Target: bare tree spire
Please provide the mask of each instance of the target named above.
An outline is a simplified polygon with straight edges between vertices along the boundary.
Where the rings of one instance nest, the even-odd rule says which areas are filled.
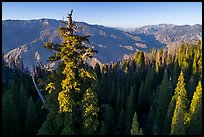
[[[69,12],[67,17],[68,19],[67,30],[68,28],[67,35],[68,36],[72,36],[73,34],[73,28],[74,24],[72,18],[73,8],[70,13]]]

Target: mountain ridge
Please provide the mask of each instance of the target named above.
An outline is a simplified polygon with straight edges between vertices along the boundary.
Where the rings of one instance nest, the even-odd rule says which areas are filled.
[[[148,25],[138,28],[132,31],[123,31],[113,27],[108,27],[101,25],[93,24],[89,24],[85,22],[76,22],[77,26],[82,28],[74,33],[77,35],[90,35],[89,39],[91,47],[93,45],[95,49],[99,51],[95,56],[100,62],[104,63],[108,63],[120,60],[126,56],[135,53],[135,51],[149,51],[152,47],[158,48],[165,47],[174,43],[179,44],[178,39],[183,39],[185,40],[192,37],[196,40],[202,39],[202,25],[183,26],[179,26],[171,24]],[[52,53],[46,49],[43,48],[44,43],[48,41],[59,43],[61,42],[58,31],[56,31],[61,24],[62,20],[51,19],[41,18],[43,19],[23,20],[2,20],[2,50],[5,54],[4,59],[8,62],[13,62],[10,60],[16,60],[16,58],[20,58],[24,62],[24,66],[31,68],[35,61],[35,54],[37,51],[40,55],[40,61],[46,64],[46,60]],[[28,49],[27,51],[21,50],[14,50],[17,48],[24,48],[25,44]],[[194,32],[191,37],[189,30]],[[15,56],[15,59],[10,58]],[[11,42],[10,38],[13,38]]]

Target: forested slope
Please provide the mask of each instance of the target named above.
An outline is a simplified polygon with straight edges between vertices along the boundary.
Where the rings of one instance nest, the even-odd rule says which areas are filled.
[[[2,95],[2,134],[22,134],[55,135],[59,134],[68,135],[84,134],[121,135],[159,135],[195,135],[202,134],[202,62],[202,42],[200,41],[196,44],[182,44],[176,48],[160,49],[151,49],[149,53],[145,52],[136,52],[133,57],[109,64],[97,65],[93,69],[86,61],[98,52],[85,44],[90,41],[88,36],[80,36],[73,34],[73,29],[74,23],[71,18],[72,12],[68,17],[68,22],[67,27],[60,27],[58,30],[63,41],[59,44],[48,42],[43,46],[55,52],[48,60],[51,62],[59,61],[58,68],[50,72],[41,66],[33,68],[33,81],[30,74],[25,70],[18,70],[19,66],[13,69],[7,67],[2,59],[3,88]],[[39,97],[33,82],[35,82],[46,100],[46,105]],[[48,105],[51,109],[46,109]]]

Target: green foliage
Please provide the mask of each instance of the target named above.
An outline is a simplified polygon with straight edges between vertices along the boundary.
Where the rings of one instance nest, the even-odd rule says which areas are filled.
[[[158,101],[157,98],[155,98],[152,105],[151,105],[147,119],[146,126],[146,133],[147,135],[151,135],[154,134],[152,135],[156,134],[154,130],[156,129],[154,127],[155,123],[156,109],[158,105]]]
[[[136,52],[135,57],[136,64],[137,64],[140,69],[144,69],[145,65],[145,63],[144,52]]]
[[[28,104],[28,96],[23,83],[21,83],[20,88],[19,100],[20,102],[20,110],[21,116],[20,114],[21,118],[21,122],[23,130],[24,130],[24,127],[26,115]]]
[[[107,134],[114,134],[115,128],[114,119],[114,115],[115,115],[113,110],[112,107],[108,106],[110,105],[105,105],[105,114],[103,114],[103,116],[104,124],[106,128]]]
[[[101,72],[100,65],[98,63],[94,66],[96,67],[94,68],[98,79],[101,79]]]
[[[161,134],[163,129],[164,122],[166,113],[167,113],[167,109],[171,98],[171,94],[169,88],[168,74],[166,70],[164,73],[163,80],[159,89],[159,93],[158,104],[156,115],[156,121],[158,128],[158,134]]]
[[[54,79],[60,79],[56,81],[50,80],[46,87],[46,89],[50,94],[57,89],[57,85],[61,85],[58,95],[59,111],[62,113],[73,113],[73,118],[77,111],[77,117],[79,116],[82,121],[83,125],[82,132],[85,134],[91,134],[95,132],[97,128],[98,124],[97,114],[99,110],[98,105],[98,100],[96,92],[96,75],[92,68],[86,62],[88,58],[92,58],[96,51],[92,48],[87,46],[88,36],[82,36],[74,35],[70,32],[72,28],[66,27],[60,27],[58,30],[64,41],[60,44],[56,44],[48,42],[45,45],[46,48],[56,51],[54,56],[51,56],[48,60],[52,62],[61,59],[61,63],[63,64],[63,67],[58,66],[58,70],[59,69],[64,77],[59,77],[62,75],[55,73]],[[70,124],[65,126],[65,128],[62,133],[64,134],[69,133]],[[77,123],[73,123],[70,125],[74,125]],[[73,122],[79,122],[74,120],[73,120]],[[77,132],[73,132],[74,135]],[[56,94],[54,92],[54,97]],[[67,22],[70,23],[72,22]]]
[[[78,122],[80,118],[76,113],[67,113],[64,124],[64,127],[61,133],[63,135],[71,135],[82,134],[78,131],[80,131],[81,123]]]
[[[97,112],[99,111],[98,105],[96,99],[97,101],[97,95],[93,95],[96,93],[94,92],[93,92],[91,88],[90,88],[86,90],[84,95],[82,103],[84,103],[83,109],[82,114],[83,112],[83,125],[87,134],[90,134],[95,132],[97,128],[98,124],[97,116]]]
[[[27,110],[28,98],[28,94],[26,90],[23,82],[21,82],[20,87],[20,93],[19,98],[21,105],[21,107],[22,109],[21,108],[22,112],[23,112]]]
[[[119,89],[117,94],[116,107],[116,113],[118,114],[121,109],[123,109],[125,99],[124,96],[125,96],[124,93],[124,89]]]
[[[3,94],[2,103],[2,111],[3,109],[2,114],[2,134],[7,135],[17,135],[21,134],[20,124],[19,117],[19,112],[18,114],[17,109],[13,98],[12,91],[10,90],[6,90],[4,96]]]
[[[134,96],[134,92],[132,87],[131,86],[131,91],[129,96],[127,97],[126,110],[126,118],[127,116],[126,121],[126,127],[125,132],[126,134],[130,134],[130,132],[132,120],[133,115],[135,106],[134,103],[135,105],[134,100],[135,100]]]
[[[181,70],[179,66],[178,61],[176,61],[174,65],[173,73],[172,80],[172,84],[173,88],[172,86],[173,90],[175,88],[178,81],[178,77],[180,73]]]
[[[178,79],[178,82],[175,89],[174,95],[176,99],[179,97],[181,97],[182,103],[182,105],[185,110],[184,112],[188,111],[186,110],[189,102],[187,96],[187,92],[185,87],[184,78],[184,76],[182,70]]]
[[[103,120],[99,131],[99,135],[107,135],[107,131]]]
[[[51,106],[52,111],[48,112],[44,107],[36,92],[29,75],[15,70],[5,70],[5,65],[3,68],[5,72],[3,77],[2,108],[2,129],[3,134],[25,134],[24,127],[27,134],[52,135],[71,135],[84,134],[93,135],[97,134],[106,135],[116,135],[132,134],[143,135],[143,130],[145,135],[160,135],[179,134],[196,135],[202,134],[202,90],[201,86],[202,72],[202,42],[195,44],[183,44],[177,47],[168,47],[168,50],[164,49],[151,49],[150,53],[142,52],[136,52],[134,57],[129,60],[124,60],[107,64],[102,64],[102,71],[97,63],[94,69],[88,65],[87,60],[97,52],[87,45],[89,36],[81,36],[75,35],[71,32],[73,28],[61,27],[58,30],[63,41],[59,44],[55,44],[51,42],[46,42],[45,47],[51,50],[54,54],[48,60],[52,62],[58,61],[58,68],[49,73],[39,67],[36,68],[36,72],[37,83],[43,94],[46,98],[46,102]],[[28,104],[28,98],[33,98]],[[191,105],[187,102],[191,99]],[[7,63],[3,61],[3,66]]]
[[[191,75],[191,77],[188,83],[187,84],[187,89],[188,99],[191,100],[192,100],[193,94],[196,88],[196,81],[195,76]]]
[[[165,135],[169,135],[171,131],[171,124],[174,111],[176,103],[176,99],[175,96],[173,96],[169,104],[167,114],[164,116],[166,116],[165,120],[162,134]]]
[[[182,100],[180,96],[177,98],[176,104],[175,111],[174,109],[174,114],[172,119],[171,130],[171,135],[184,135],[186,134],[185,130],[184,119],[184,113],[185,115],[184,111],[185,107],[184,109],[182,104],[185,102],[182,102]]]
[[[197,74],[197,63],[195,58],[194,57],[192,68],[192,75],[196,76]]]
[[[124,133],[125,125],[126,121],[126,117],[125,113],[123,109],[122,108],[119,114],[117,128],[117,133],[115,134],[123,135]]]
[[[47,116],[46,120],[44,122],[38,132],[37,135],[54,135],[58,132],[56,132],[56,128],[54,122],[53,123],[54,117],[53,113],[49,113]]]
[[[139,126],[139,124],[137,120],[137,115],[135,111],[132,122],[132,128],[130,133],[132,134],[130,135],[138,135],[140,131]]]
[[[153,84],[154,76],[155,72],[154,69],[149,67],[146,77],[144,84],[144,86],[142,82],[140,89],[138,101],[138,109],[144,111],[142,112],[147,112],[150,106],[151,105],[149,100],[150,94],[153,90]]]
[[[31,97],[30,98],[28,102],[27,112],[26,114],[25,129],[25,133],[28,134],[34,134],[38,131],[39,127],[39,123],[40,125],[37,115],[35,105]]]
[[[139,135],[144,135],[141,127],[138,134]]]
[[[184,77],[183,73],[181,70],[180,76],[179,76],[177,85],[175,89],[174,95],[176,99],[176,104],[173,117],[172,116],[171,130],[171,134],[174,135],[184,135],[186,134],[185,129],[185,123],[186,119],[185,121],[187,114],[187,108],[188,102],[187,93],[185,88]]]
[[[188,121],[189,119],[188,124],[187,133],[190,135],[202,135],[202,91],[201,80],[198,84],[197,88],[196,86],[196,91],[194,93],[191,103],[189,112]]]
[[[138,104],[138,108],[141,109],[142,109],[142,104],[143,106],[144,100],[143,99],[145,95],[144,94],[144,83],[142,80],[142,83],[140,87],[138,99],[138,103],[136,104]]]

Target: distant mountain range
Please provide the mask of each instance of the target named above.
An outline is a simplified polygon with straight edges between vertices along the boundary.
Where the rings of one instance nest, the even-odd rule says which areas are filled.
[[[155,38],[162,43],[168,45],[168,46],[173,45],[177,45],[181,43],[182,41],[186,43],[194,43],[198,41],[198,40],[202,40],[202,25],[196,24],[192,26],[188,25],[184,25],[180,26],[171,24],[160,24],[158,25],[152,25],[146,26],[139,28],[133,29],[135,30],[129,31],[133,34],[144,33],[148,35],[154,35]]]
[[[167,24],[151,25],[133,29],[129,30],[122,30],[114,28],[102,26],[103,25],[92,25],[82,22],[77,22],[77,26],[82,29],[80,29],[75,33],[79,35],[85,35],[89,34],[90,36],[89,40],[91,45],[93,45],[98,52],[95,57],[94,60],[98,62],[107,63],[120,60],[126,56],[135,53],[135,51],[149,51],[152,47],[159,48],[174,45],[175,46],[182,42],[187,42],[194,43],[202,39],[202,25],[197,24],[192,26],[188,25],[178,26],[179,25]],[[60,20],[48,19],[41,19],[37,20],[2,20],[2,51],[5,55],[4,56],[5,61],[9,63],[12,67],[12,62],[18,62],[22,59],[24,67],[28,67],[30,69],[37,63],[36,58],[43,64],[47,64],[46,60],[49,56],[54,54],[47,49],[43,48],[44,42],[51,41],[57,43],[62,42],[57,31],[58,27],[62,25]]]

